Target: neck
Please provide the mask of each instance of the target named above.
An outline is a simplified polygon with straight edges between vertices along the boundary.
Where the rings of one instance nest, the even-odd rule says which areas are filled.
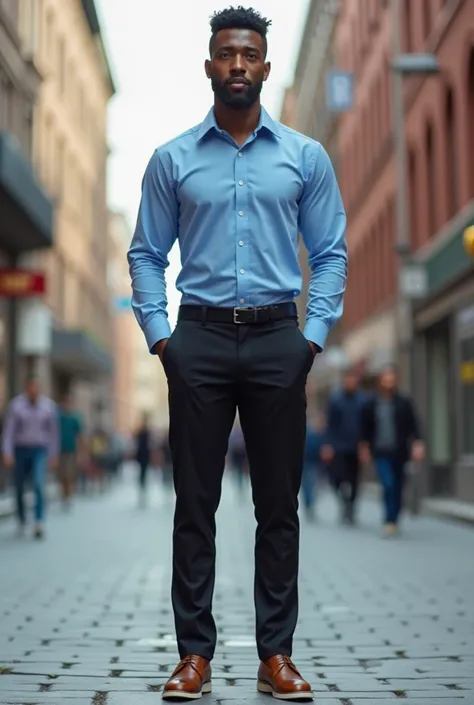
[[[261,109],[261,105],[259,99],[247,109],[236,110],[228,106],[216,99],[214,105],[214,112],[216,121],[220,128],[224,130],[233,136],[249,136],[257,127],[259,122]]]

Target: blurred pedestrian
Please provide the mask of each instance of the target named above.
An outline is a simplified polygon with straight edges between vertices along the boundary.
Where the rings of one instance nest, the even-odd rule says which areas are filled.
[[[406,465],[408,461],[419,463],[423,461],[425,456],[425,448],[421,435],[419,424],[412,399],[398,391],[397,375],[394,368],[390,367],[383,370],[379,377],[377,395],[364,406],[362,422],[362,432],[360,448],[361,461],[368,462],[373,458],[383,492],[385,526],[384,533],[387,537],[397,534],[403,499],[403,490],[406,473]]]
[[[303,472],[301,489],[306,517],[309,521],[314,521],[316,518],[315,508],[318,482],[321,471],[321,450],[324,444],[326,435],[325,420],[323,415],[316,415],[314,416],[308,416],[307,423]]]
[[[143,505],[146,501],[147,479],[152,456],[152,434],[149,423],[149,418],[148,414],[144,413],[139,427],[135,434],[134,443],[135,441],[135,459],[138,465],[139,471],[139,481],[140,501]]]
[[[323,448],[321,452],[323,460],[328,463],[330,476],[341,506],[341,518],[344,523],[355,524],[355,512],[360,480],[359,443],[361,439],[361,429],[362,411],[367,399],[366,395],[359,389],[359,379],[353,370],[348,370],[343,374],[342,388],[331,395],[328,403],[327,416],[328,420],[327,435],[327,443]]]
[[[202,123],[156,150],[144,175],[138,221],[129,253],[134,309],[151,349],[163,362],[169,385],[170,435],[176,497],[173,548],[172,598],[181,664],[164,688],[163,697],[196,697],[210,690],[210,661],[214,655],[217,633],[212,611],[215,564],[215,522],[229,437],[238,407],[247,450],[257,525],[255,552],[255,595],[257,644],[260,661],[258,689],[289,699],[311,697],[311,690],[290,660],[298,611],[299,493],[303,465],[306,416],[305,383],[316,353],[323,348],[329,329],[341,316],[346,274],[345,214],[331,162],[322,145],[274,121],[260,105],[260,91],[271,70],[265,58],[268,21],[252,8],[237,7],[215,13],[211,21],[210,59],[204,66],[215,95],[214,105]],[[174,240],[180,240],[182,268],[177,284],[183,295],[176,328],[171,336],[166,313],[165,269]],[[299,330],[294,299],[300,292],[302,279],[298,259],[298,232],[305,240],[312,272],[305,335]]]
[[[73,408],[72,398],[70,394],[65,394],[61,400],[59,411],[60,433],[60,453],[57,474],[61,489],[61,494],[64,507],[67,508],[70,506],[71,498],[75,490],[79,468],[83,463],[85,449],[83,437],[83,425],[81,415]]]
[[[58,413],[56,405],[52,400],[41,394],[39,381],[33,377],[27,380],[24,393],[14,398],[7,408],[3,434],[2,445],[5,466],[13,469],[13,476],[16,495],[17,514],[20,534],[24,533],[26,522],[26,515],[24,493],[27,481],[31,478],[35,495],[35,522],[34,535],[37,539],[44,537],[45,494],[48,466],[56,470],[59,450],[59,432]]]

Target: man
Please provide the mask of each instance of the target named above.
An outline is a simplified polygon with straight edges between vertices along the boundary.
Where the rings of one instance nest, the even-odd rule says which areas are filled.
[[[203,122],[155,151],[144,176],[138,221],[129,253],[133,290],[133,306],[151,351],[161,358],[169,383],[170,435],[176,497],[173,543],[172,597],[179,652],[182,660],[164,689],[164,698],[184,697],[195,698],[212,689],[210,663],[216,645],[216,628],[211,611],[215,571],[215,515],[219,502],[228,440],[238,408],[248,455],[257,523],[255,554],[256,635],[260,661],[258,689],[284,699],[311,698],[311,689],[290,660],[298,609],[297,579],[299,538],[298,501],[305,441],[306,379],[316,353],[322,349],[329,329],[341,315],[346,276],[345,214],[330,160],[321,145],[272,120],[260,104],[260,92],[271,71],[266,58],[268,21],[252,9],[237,8],[215,13],[211,20],[210,58],[204,65],[215,95],[214,105]],[[183,293],[178,323],[171,337],[166,312],[165,274],[168,253],[177,238],[180,244],[182,267],[176,286]],[[298,328],[294,298],[300,292],[301,274],[298,263],[298,230],[304,236],[312,272],[305,335]]]
[[[72,400],[70,395],[66,394],[62,399],[59,412],[60,426],[60,456],[58,470],[58,477],[61,488],[62,498],[63,504],[65,508],[69,507],[71,497],[75,488],[78,464],[80,459],[79,454],[84,452],[84,447],[82,435],[83,431],[83,424],[80,416],[73,408]]]
[[[14,468],[14,482],[16,491],[17,511],[21,534],[23,535],[26,521],[24,501],[24,490],[27,477],[31,473],[36,500],[35,507],[35,537],[39,539],[44,535],[43,522],[44,518],[45,490],[48,461],[51,469],[56,469],[59,446],[59,433],[57,407],[52,400],[40,394],[40,386],[38,380],[30,378],[26,385],[25,393],[18,396],[11,401],[7,409],[3,437],[3,451],[5,467]]]
[[[413,404],[410,398],[399,393],[397,387],[397,376],[394,368],[387,368],[379,376],[378,395],[364,407],[362,419],[362,429],[360,451],[362,462],[369,462],[373,457],[383,491],[385,515],[384,536],[393,537],[398,531],[399,516],[402,508],[402,500],[406,463],[410,460],[416,463],[423,462],[425,455],[425,448],[421,435]]]
[[[359,381],[357,375],[350,369],[343,374],[342,388],[330,397],[327,410],[328,426],[327,431],[328,443],[322,450],[322,458],[331,465],[332,480],[341,503],[343,523],[353,524],[355,520],[355,506],[358,493],[360,470],[359,458],[358,454],[359,448],[362,409],[366,399],[365,395],[358,389]]]

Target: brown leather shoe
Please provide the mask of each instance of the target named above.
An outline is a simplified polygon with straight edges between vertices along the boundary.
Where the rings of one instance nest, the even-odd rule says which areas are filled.
[[[202,694],[211,692],[211,669],[209,661],[200,656],[194,655],[189,655],[181,660],[166,684],[162,696],[165,699],[196,699],[201,698]]]
[[[272,694],[275,698],[283,700],[313,700],[313,695],[310,684],[304,680],[288,655],[275,655],[266,661],[261,663],[259,668],[257,689],[261,692]]]

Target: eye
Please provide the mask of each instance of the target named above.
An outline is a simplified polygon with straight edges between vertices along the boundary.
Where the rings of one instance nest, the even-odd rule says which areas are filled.
[[[248,60],[252,61],[256,61],[258,58],[258,56],[257,55],[252,53],[247,55]]]
[[[225,59],[223,60],[230,58],[230,53],[228,52],[220,52],[219,57],[221,59]]]

